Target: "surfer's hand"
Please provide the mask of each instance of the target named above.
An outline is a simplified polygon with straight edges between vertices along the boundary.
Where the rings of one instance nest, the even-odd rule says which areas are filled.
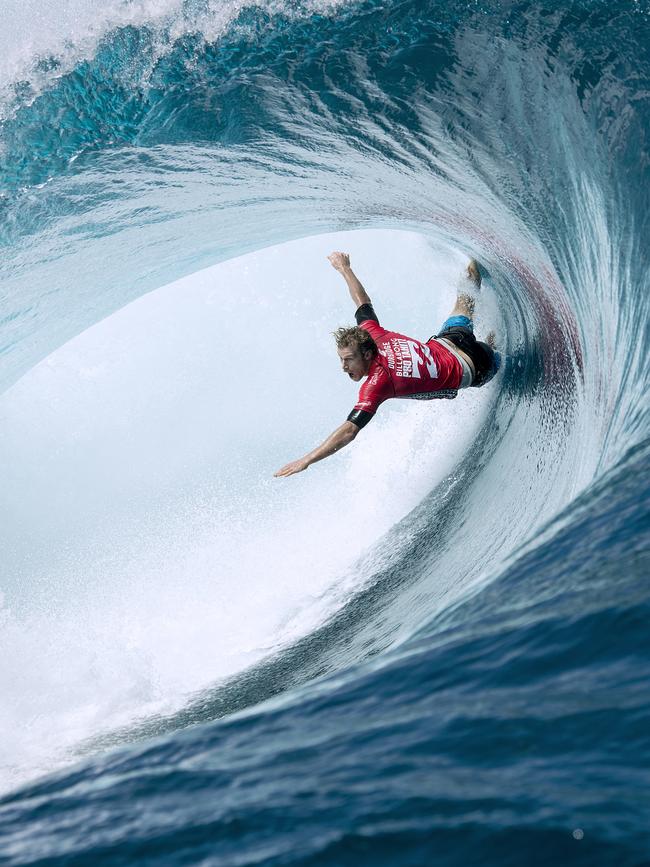
[[[345,268],[350,266],[350,259],[349,254],[336,251],[333,252],[327,257],[331,264],[337,271],[341,271]]]
[[[301,458],[286,465],[275,473],[273,477],[280,477],[289,476],[303,471],[309,466],[309,462],[306,458]]]

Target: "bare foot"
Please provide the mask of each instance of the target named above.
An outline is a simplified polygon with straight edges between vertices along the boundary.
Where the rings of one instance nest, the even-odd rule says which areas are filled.
[[[474,259],[470,259],[466,269],[468,279],[474,283],[477,289],[479,289],[481,285],[481,277],[478,265],[478,262]]]

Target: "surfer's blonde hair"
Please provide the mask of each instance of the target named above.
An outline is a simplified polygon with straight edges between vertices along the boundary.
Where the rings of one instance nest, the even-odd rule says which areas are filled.
[[[374,357],[377,353],[377,347],[374,340],[368,332],[358,326],[352,327],[340,327],[333,333],[336,343],[337,349],[349,347],[356,347],[362,355],[367,351],[371,351]]]

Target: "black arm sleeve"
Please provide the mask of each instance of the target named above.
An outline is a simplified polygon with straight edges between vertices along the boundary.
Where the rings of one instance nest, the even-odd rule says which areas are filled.
[[[378,324],[380,323],[371,303],[361,305],[357,310],[355,314],[355,318],[358,325],[365,320],[374,320]]]
[[[363,410],[352,409],[346,420],[350,421],[361,429],[371,420],[374,414]]]

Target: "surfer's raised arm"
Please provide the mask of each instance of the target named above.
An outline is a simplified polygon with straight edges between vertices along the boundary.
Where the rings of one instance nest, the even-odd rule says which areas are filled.
[[[350,443],[356,436],[360,428],[351,421],[346,421],[337,428],[322,444],[303,457],[286,465],[275,473],[274,477],[289,476],[307,469],[310,465],[331,455]]]
[[[349,254],[337,251],[332,253],[327,257],[333,267],[342,274],[346,282],[350,292],[351,297],[357,309],[363,305],[372,303],[365,289],[354,273],[350,265],[350,259]]]

